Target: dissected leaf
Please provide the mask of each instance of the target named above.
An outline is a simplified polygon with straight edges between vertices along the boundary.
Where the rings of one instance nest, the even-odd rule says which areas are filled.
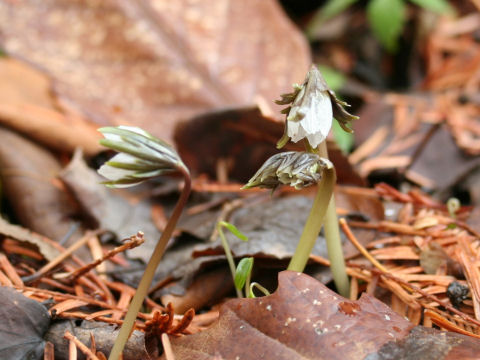
[[[310,63],[310,55],[306,41],[284,15],[278,3],[273,0],[219,1],[213,0],[193,3],[187,0],[171,2],[110,0],[98,2],[51,0],[39,2],[31,0],[19,2],[0,2],[0,36],[2,48],[9,54],[20,57],[42,68],[55,80],[55,89],[68,104],[100,124],[116,124],[123,122],[139,126],[171,143],[175,121],[218,107],[252,104],[258,95],[269,101],[289,89],[291,83],[301,81]]]
[[[397,46],[397,40],[403,29],[406,16],[405,13],[405,5],[403,0],[370,0],[367,6],[367,16],[373,32],[378,39],[387,50],[392,52],[396,50]]]
[[[41,359],[43,355],[44,341],[43,337],[50,325],[50,316],[46,308],[39,303],[24,296],[20,293],[13,289],[8,287],[0,287],[0,317],[2,320],[0,323],[0,358],[11,360],[30,360]]]

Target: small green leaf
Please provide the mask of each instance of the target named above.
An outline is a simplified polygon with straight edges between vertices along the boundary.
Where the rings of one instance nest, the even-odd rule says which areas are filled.
[[[337,91],[341,89],[344,84],[346,80],[345,76],[340,72],[336,70],[331,67],[323,65],[318,65],[319,70],[323,76],[329,88],[336,92]]]
[[[237,266],[234,279],[234,283],[236,288],[240,290],[244,287],[246,281],[252,270],[253,266],[254,258],[252,257],[248,257],[250,258],[242,258]]]
[[[367,6],[367,17],[374,34],[385,48],[390,52],[396,51],[398,44],[398,38],[403,30],[406,16],[405,12],[405,3],[401,0],[370,0]]]
[[[233,234],[238,238],[243,241],[248,241],[248,237],[241,232],[237,227],[232,224],[225,221],[221,221],[220,224],[222,226],[226,228]]]
[[[358,0],[328,0],[326,4],[320,8],[320,16],[321,20],[325,21],[332,18],[340,13],[346,9],[352,4]]]
[[[340,125],[336,120],[332,125],[332,130],[334,138],[338,146],[341,150],[344,153],[348,154],[350,151],[353,145],[354,141],[354,135],[343,130]]]
[[[449,223],[446,227],[446,229],[453,229],[457,228],[457,224],[455,223]]]
[[[334,17],[349,7],[353,3],[359,0],[328,0],[326,4],[319,9],[314,15],[306,27],[305,31],[308,38],[313,39],[315,35],[324,22]]]
[[[413,3],[427,10],[440,14],[450,14],[454,13],[454,8],[450,5],[448,1],[444,0],[409,0]]]

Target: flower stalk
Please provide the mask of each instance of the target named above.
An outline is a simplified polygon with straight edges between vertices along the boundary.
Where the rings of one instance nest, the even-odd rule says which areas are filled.
[[[335,285],[339,294],[345,297],[349,296],[350,289],[349,280],[347,275],[340,234],[338,219],[336,211],[335,197],[332,188],[332,193],[326,212],[324,222],[324,232],[326,240],[328,255],[331,263],[330,267]],[[320,155],[325,158],[328,158],[328,153],[326,143],[325,141],[319,145],[318,151]]]
[[[134,327],[135,321],[152,282],[156,270],[165,251],[166,245],[171,237],[180,216],[187,202],[191,189],[191,181],[189,173],[183,173],[185,181],[180,197],[153,252],[138,286],[134,296],[130,304],[119,333],[109,356],[108,360],[118,360]]]
[[[120,126],[121,127],[109,127],[98,129],[106,138],[101,140],[101,144],[119,152],[111,160],[102,165],[98,172],[110,180],[104,183],[111,187],[124,187],[133,186],[169,172],[178,172],[184,177],[184,185],[180,196],[161,236],[156,245],[125,316],[122,326],[109,356],[109,360],[116,360],[120,359],[126,343],[134,327],[136,318],[146,296],[159,263],[165,251],[167,243],[171,237],[181,213],[187,202],[191,189],[191,179],[189,171],[173,148],[161,140],[154,137],[140,128]]]
[[[332,167],[324,172],[324,175],[318,185],[318,189],[310,212],[306,223],[294,254],[289,264],[287,269],[292,271],[303,272],[322,226],[328,206],[329,205],[336,179],[334,168]]]
[[[331,263],[331,269],[335,284],[339,293],[348,298],[349,284],[344,261],[333,192],[336,179],[334,169],[328,159],[326,140],[331,128],[333,119],[336,119],[344,131],[352,132],[349,126],[352,120],[359,118],[351,114],[344,108],[349,105],[338,99],[335,94],[329,87],[316,67],[312,65],[302,85],[294,84],[294,89],[292,93],[283,94],[276,103],[289,106],[281,111],[286,114],[285,129],[282,137],[277,144],[277,148],[282,148],[290,141],[295,142],[304,141],[306,151],[301,153],[294,152],[278,154],[272,157],[261,167],[244,188],[249,188],[255,186],[273,188],[280,184],[287,184],[298,189],[318,182],[318,189],[308,218],[295,252],[287,269],[300,272],[304,270],[323,223],[328,252]],[[321,159],[322,167],[317,159],[317,167],[312,156]]]

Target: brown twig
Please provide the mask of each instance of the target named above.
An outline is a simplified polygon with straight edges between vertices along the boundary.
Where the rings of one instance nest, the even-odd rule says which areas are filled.
[[[90,359],[93,360],[100,360],[88,347],[81,342],[73,335],[67,330],[64,335],[64,338],[74,343],[77,348],[85,355]]]

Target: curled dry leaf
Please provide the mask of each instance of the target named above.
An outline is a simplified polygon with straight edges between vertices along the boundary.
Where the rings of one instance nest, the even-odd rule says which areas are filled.
[[[252,104],[258,96],[268,100],[289,89],[292,83],[300,81],[307,70],[311,60],[306,41],[285,16],[275,0],[217,1],[204,1],[192,3],[188,1],[163,2],[148,0],[136,2],[119,0],[97,1],[73,1],[50,0],[44,1],[0,2],[0,44],[9,54],[23,58],[45,70],[55,81],[57,94],[97,123],[117,125],[121,122],[139,126],[171,143],[175,120],[188,118],[211,109],[228,106]]]
[[[391,354],[416,354],[415,359],[455,359],[459,353],[462,359],[472,359],[480,344],[478,340],[461,335],[416,327],[375,298],[365,295],[358,301],[350,301],[333,292],[314,279],[304,274],[284,270],[279,276],[279,287],[275,293],[267,297],[252,299],[238,299],[229,301],[222,306],[219,320],[206,331],[189,336],[171,340],[175,356],[184,360],[193,359],[213,359],[218,355],[226,359],[312,359],[389,359]]]
[[[73,220],[69,217],[75,214],[72,209],[75,205],[64,190],[56,182],[56,177],[61,168],[57,161],[52,154],[23,137],[4,128],[0,128],[0,174],[5,192],[18,219],[22,224],[32,230],[57,241],[63,238],[73,226]],[[72,236],[71,242],[79,237]]]
[[[11,224],[7,222],[7,221],[0,217],[0,234],[22,242],[26,242],[35,245],[39,251],[46,260],[50,261],[56,258],[60,253],[58,249],[57,249],[48,242],[46,242],[42,236],[38,234],[32,232],[27,229],[20,226]]]

